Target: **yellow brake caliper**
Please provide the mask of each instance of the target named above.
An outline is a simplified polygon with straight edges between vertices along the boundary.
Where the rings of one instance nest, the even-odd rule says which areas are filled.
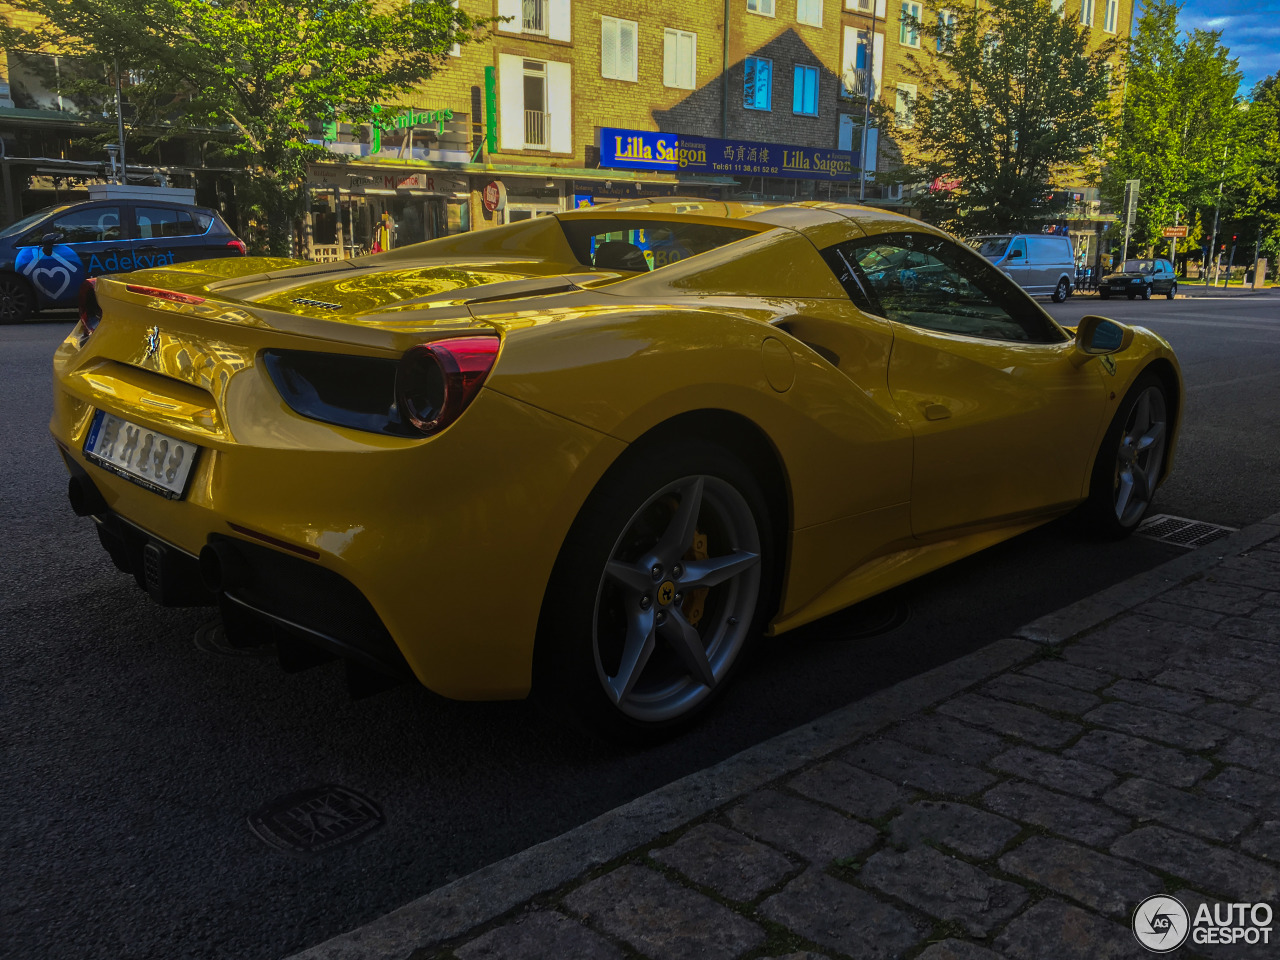
[[[686,620],[692,625],[696,627],[704,613],[704,603],[710,588],[703,587],[689,591],[689,595],[682,608]],[[685,555],[685,560],[699,560],[706,559],[708,555],[707,544],[707,536],[695,530],[692,547]]]

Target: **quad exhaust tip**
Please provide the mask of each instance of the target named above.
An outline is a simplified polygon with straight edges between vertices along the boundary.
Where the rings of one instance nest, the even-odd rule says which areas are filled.
[[[198,559],[201,578],[206,588],[215,595],[242,585],[245,579],[245,566],[242,559],[234,548],[223,542],[207,543],[201,550]]]
[[[86,517],[105,513],[108,509],[106,502],[92,481],[83,476],[72,476],[68,483],[68,496],[73,512],[78,516]]]

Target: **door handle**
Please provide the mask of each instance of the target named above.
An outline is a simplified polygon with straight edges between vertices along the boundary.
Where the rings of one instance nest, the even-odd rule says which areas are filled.
[[[926,420],[933,421],[948,419],[951,415],[950,409],[942,404],[938,403],[929,403],[923,405],[923,413]]]

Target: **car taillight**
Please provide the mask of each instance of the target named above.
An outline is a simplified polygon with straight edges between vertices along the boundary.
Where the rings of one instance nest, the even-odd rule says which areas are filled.
[[[227,241],[226,246],[230,248],[234,248],[239,255],[244,256],[247,252],[246,244],[241,239],[232,239]]]
[[[409,349],[399,363],[396,375],[396,399],[400,415],[422,435],[433,435],[453,423],[475,397],[496,359],[500,343],[496,336],[448,339],[424,344]]]
[[[95,330],[102,316],[102,311],[96,296],[96,278],[91,278],[84,281],[79,289],[78,307],[79,311],[76,331],[81,346]]]
[[[126,288],[129,292],[174,302],[192,304],[200,304],[205,302],[205,298],[178,292],[138,285],[129,284]]]

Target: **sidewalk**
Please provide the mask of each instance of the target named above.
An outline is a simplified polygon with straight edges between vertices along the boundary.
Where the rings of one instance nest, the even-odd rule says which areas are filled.
[[[1274,286],[1259,290],[1234,284],[1228,287],[1193,285],[1180,281],[1175,299],[1202,299],[1249,296],[1253,297],[1280,294],[1280,287]],[[1082,290],[1078,289],[1072,292],[1072,297],[1098,297],[1097,290]],[[1159,294],[1154,299],[1163,299],[1165,295]],[[1124,298],[1116,296],[1117,301]]]
[[[1172,893],[1195,918],[1200,904],[1269,902],[1280,927],[1280,519],[1278,515],[1034,622],[975,653],[892,687],[631,802],[569,832],[447,885],[366,926],[300,953],[293,960],[497,960],[848,958],[947,960],[1105,960],[1153,955],[1138,945],[1129,923],[1140,900]],[[1246,920],[1233,944],[1203,942],[1229,928],[1201,928],[1170,956],[1238,959],[1277,955],[1277,930],[1264,935]]]

